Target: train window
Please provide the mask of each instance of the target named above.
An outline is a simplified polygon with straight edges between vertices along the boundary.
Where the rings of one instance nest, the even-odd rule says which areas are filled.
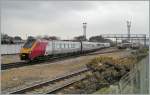
[[[27,41],[24,45],[23,47],[26,48],[31,48],[32,46],[36,40],[34,39],[30,40],[27,40]]]
[[[56,48],[59,48],[58,45],[59,44],[56,44]]]
[[[57,43],[55,43],[54,46],[54,48],[57,48]]]
[[[55,45],[54,43],[53,48],[55,48],[56,43]]]
[[[60,49],[61,48],[61,44],[59,44]]]
[[[71,43],[71,47],[72,49],[72,45]]]
[[[64,48],[64,44],[62,44],[61,48]]]
[[[55,44],[55,48],[57,48],[57,44]]]
[[[64,43],[64,47],[65,49],[65,45]]]
[[[57,48],[59,48],[59,44],[60,43],[56,44]]]
[[[73,48],[75,48],[75,44],[73,44]]]

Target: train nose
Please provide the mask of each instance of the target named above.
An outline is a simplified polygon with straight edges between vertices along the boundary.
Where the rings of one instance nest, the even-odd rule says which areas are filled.
[[[29,59],[29,55],[31,51],[31,48],[22,48],[20,52],[20,59],[23,60],[28,60]]]
[[[23,60],[28,60],[29,58],[29,54],[25,53],[21,53],[23,54],[20,54],[20,59]]]

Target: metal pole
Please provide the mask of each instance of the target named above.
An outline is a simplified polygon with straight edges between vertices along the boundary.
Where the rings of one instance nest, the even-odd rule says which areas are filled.
[[[117,36],[116,38],[116,47],[117,45]]]
[[[130,41],[130,31],[131,25],[131,21],[127,21],[127,25],[128,35],[128,41]]]
[[[87,23],[85,23],[87,22],[83,23],[83,34],[85,41],[86,39],[86,27]]]

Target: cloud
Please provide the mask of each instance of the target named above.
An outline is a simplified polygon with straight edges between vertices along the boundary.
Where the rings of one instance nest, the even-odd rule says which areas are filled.
[[[98,35],[106,33],[127,33],[126,26],[126,20],[130,19],[132,22],[132,29],[131,33],[144,33],[148,34],[149,32],[149,3],[145,1],[120,1],[122,2],[116,1],[106,1],[108,2],[100,1],[56,1],[58,2],[50,1],[8,1],[6,2],[2,2],[2,13],[1,20],[2,32],[6,33],[13,36],[18,35],[24,37],[22,38],[26,38],[26,35],[30,35],[34,36],[41,35],[49,35],[58,36],[65,39],[70,38],[70,39],[74,37],[75,36],[81,35],[83,34],[82,29],[82,22],[86,21],[88,23],[87,26],[87,37],[93,36],[94,35]]]

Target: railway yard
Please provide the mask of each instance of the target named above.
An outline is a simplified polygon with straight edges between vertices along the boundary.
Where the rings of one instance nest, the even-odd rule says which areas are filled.
[[[125,1],[121,2],[118,1],[112,2],[85,1],[85,2],[80,1],[50,2],[43,1],[39,2],[34,1],[32,2],[28,1],[22,2],[18,0],[11,2],[11,0],[1,0],[2,12],[2,26],[0,50],[1,52],[1,74],[0,78],[1,82],[1,94],[60,94],[58,95],[67,94],[146,94],[150,93],[149,84],[149,69],[150,65],[149,58],[149,22],[148,24],[149,16],[148,11],[149,6],[148,1],[132,2]]]
[[[116,48],[112,47],[104,49],[94,52],[83,55],[73,57],[65,58],[63,61],[62,59],[60,60],[58,59],[51,62],[49,61],[45,62],[38,64],[35,63],[31,65],[23,65],[19,67],[8,68],[3,70],[3,68],[2,67],[1,79],[1,83],[2,93],[55,93],[55,92],[60,90],[65,87],[73,84],[77,82],[78,81],[84,80],[86,75],[89,73],[88,69],[86,68],[86,64],[90,62],[93,58],[101,56],[108,57],[112,57],[115,59],[124,58],[131,55],[131,53],[133,50],[124,49],[120,50]],[[15,56],[19,56],[17,55],[3,55],[2,58],[2,65],[4,64],[15,64],[15,62],[19,62],[16,58],[18,57],[12,57]],[[11,56],[8,63],[8,61],[4,58],[8,58],[5,56]],[[26,64],[30,64],[28,63],[23,63]],[[76,93],[78,92],[73,92]],[[62,80],[63,78],[63,82]]]

